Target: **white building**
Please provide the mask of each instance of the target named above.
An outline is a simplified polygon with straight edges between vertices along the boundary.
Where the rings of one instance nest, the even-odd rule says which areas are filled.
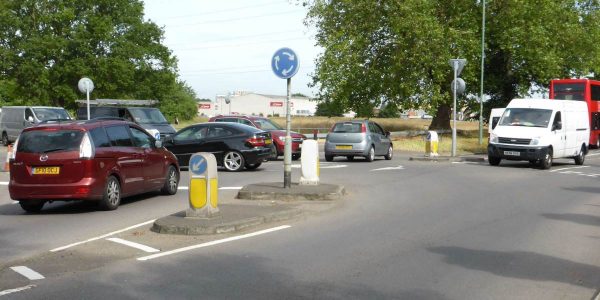
[[[235,92],[228,95],[217,95],[215,101],[211,103],[202,102],[198,104],[198,115],[213,116],[217,115],[238,114],[248,115],[279,116],[285,116],[286,112],[286,96],[270,95],[259,94],[251,92]],[[292,116],[311,116],[315,115],[317,102],[307,97],[292,96],[290,103],[290,111]]]

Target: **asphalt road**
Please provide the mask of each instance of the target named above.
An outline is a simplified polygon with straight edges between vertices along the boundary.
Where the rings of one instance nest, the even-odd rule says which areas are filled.
[[[53,203],[39,215],[24,214],[8,197],[5,185],[0,201],[0,292],[21,287],[5,297],[13,299],[139,299],[485,299],[591,299],[600,285],[600,233],[600,203],[598,181],[600,177],[600,151],[590,153],[583,167],[575,166],[571,160],[557,160],[551,170],[538,170],[523,162],[502,162],[498,168],[482,163],[416,162],[397,152],[393,161],[378,160],[370,164],[359,160],[350,163],[338,157],[332,164],[322,162],[321,181],[345,185],[348,195],[334,209],[297,221],[271,225],[257,230],[276,228],[271,232],[142,261],[136,259],[149,254],[101,238],[58,252],[48,250],[95,237],[184,209],[187,205],[185,189],[171,197],[148,195],[127,200],[116,212],[102,212],[89,205]],[[235,193],[235,188],[251,183],[283,180],[283,169],[281,161],[267,163],[255,172],[230,173],[219,172],[219,185],[233,190],[220,190],[220,199],[227,202]],[[239,235],[225,235],[211,238],[159,236],[148,231],[148,224],[113,236],[133,240],[163,251]],[[46,278],[30,281],[9,268],[16,265],[29,267]],[[299,169],[293,170],[293,181],[298,181]],[[0,174],[0,182],[4,182],[7,174]]]

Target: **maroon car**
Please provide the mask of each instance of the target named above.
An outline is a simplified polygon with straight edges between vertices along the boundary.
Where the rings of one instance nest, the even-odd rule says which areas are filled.
[[[273,139],[274,148],[271,158],[275,159],[279,156],[284,155],[284,148],[286,131],[274,122],[267,118],[258,116],[234,115],[219,115],[209,119],[209,122],[232,122],[244,124],[270,132]],[[291,131],[290,135],[292,139],[292,160],[298,160],[301,156],[301,145],[306,136],[302,134]]]
[[[23,209],[29,212],[38,212],[45,203],[57,200],[88,200],[97,201],[101,209],[114,210],[119,206],[122,197],[160,190],[164,193],[172,195],[177,192],[179,180],[179,167],[176,157],[162,146],[161,141],[157,141],[141,127],[131,122],[112,120],[91,120],[87,121],[73,121],[42,124],[23,130],[14,146],[15,151],[10,160],[10,174],[9,191],[11,198],[18,201]]]

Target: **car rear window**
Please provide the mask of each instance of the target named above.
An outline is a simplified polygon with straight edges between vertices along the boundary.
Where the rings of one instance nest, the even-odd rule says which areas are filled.
[[[17,150],[18,152],[35,153],[43,153],[65,151],[79,151],[79,148],[84,132],[76,130],[35,130],[33,131],[28,131],[24,132],[20,135]]]
[[[350,122],[346,123],[338,123],[334,126],[333,131],[335,133],[361,133],[361,123],[353,123]]]

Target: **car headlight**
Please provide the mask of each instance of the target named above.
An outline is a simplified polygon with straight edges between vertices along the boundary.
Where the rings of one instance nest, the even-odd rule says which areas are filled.
[[[531,145],[538,145],[540,142],[541,137],[535,137],[531,139],[530,144]]]
[[[497,135],[492,133],[490,136],[490,142],[493,143],[498,143],[498,137]]]

